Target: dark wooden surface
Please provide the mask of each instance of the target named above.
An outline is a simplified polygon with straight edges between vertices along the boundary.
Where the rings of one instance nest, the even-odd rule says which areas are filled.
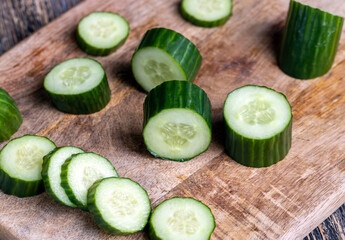
[[[8,50],[17,43],[31,34],[80,2],[82,0],[0,0],[0,55]],[[305,238],[305,240],[314,240],[325,239],[330,240],[345,239],[345,204],[327,219]]]

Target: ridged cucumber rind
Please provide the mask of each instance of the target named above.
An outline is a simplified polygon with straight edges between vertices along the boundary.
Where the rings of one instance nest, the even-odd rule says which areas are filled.
[[[75,94],[64,94],[56,93],[47,88],[46,84],[44,84],[44,88],[48,93],[52,102],[57,109],[61,111],[66,113],[77,114],[89,114],[97,112],[101,110],[106,107],[110,100],[111,94],[106,74],[102,67],[100,63],[95,60],[87,58],[80,58],[83,59],[87,59],[88,61],[92,61],[99,65],[103,71],[103,75],[102,79],[98,85],[91,89],[87,91]],[[73,59],[69,59],[55,66],[51,71],[56,67],[65,62],[75,60]],[[47,75],[44,81],[46,81]]]
[[[230,1],[230,7],[228,15],[227,15],[216,20],[205,20],[201,18],[191,14],[185,6],[185,0],[183,0],[181,4],[180,11],[183,18],[194,25],[201,27],[209,28],[216,27],[223,25],[228,21],[232,14],[232,0],[228,0]]]
[[[0,141],[4,141],[9,140],[14,133],[17,132],[23,121],[22,116],[15,102],[9,94],[2,88],[0,88],[0,130],[1,128],[0,137]]]
[[[191,159],[206,151],[211,141],[211,131],[212,127],[211,120],[211,103],[205,91],[196,85],[192,83],[184,81],[178,81],[170,81],[164,82],[150,91],[147,96],[144,103],[144,110],[143,135],[145,143],[149,152],[156,157],[159,157],[163,159],[183,162]],[[209,133],[208,146],[196,155],[184,158],[172,158],[168,156],[162,156],[153,151],[147,143],[145,136],[145,128],[152,118],[163,111],[170,109],[186,109],[194,112],[202,117],[208,127]]]
[[[121,178],[107,177],[109,178],[104,178],[97,181],[89,188],[88,193],[88,199],[87,204],[89,212],[91,213],[97,225],[108,232],[117,235],[126,235],[134,233],[140,231],[144,229],[148,221],[150,214],[148,214],[147,219],[146,217],[145,223],[141,228],[131,231],[125,231],[117,228],[108,222],[106,218],[104,217],[99,209],[99,207],[97,204],[97,199],[96,197],[97,189],[102,182],[110,180],[115,179],[118,181],[126,180],[124,181],[130,181],[134,184],[138,185],[143,191],[146,195],[148,200],[147,209],[148,207],[148,212],[151,212],[151,207],[149,198],[147,192],[144,188],[142,188],[140,184],[128,178]]]
[[[137,82],[143,87],[146,92],[151,90],[144,87],[138,80],[138,76],[136,76],[135,65],[133,60],[138,53],[142,50],[146,48],[157,48],[166,53],[179,65],[183,72],[185,76],[185,81],[193,82],[201,65],[202,61],[202,57],[197,47],[188,39],[181,34],[173,30],[164,28],[154,28],[147,31],[143,37],[140,43],[136,49],[132,57],[131,63],[133,74]],[[169,80],[177,80],[175,79],[166,79]]]
[[[80,20],[79,24],[78,25],[76,39],[79,46],[83,51],[89,55],[94,56],[106,56],[110,54],[116,50],[124,44],[128,37],[130,29],[130,27],[126,19],[118,14],[111,12],[97,12],[98,11],[91,13],[91,14],[96,13],[101,13],[112,14],[117,16],[120,17],[127,26],[127,34],[123,36],[121,40],[119,40],[119,42],[108,48],[102,48],[95,46],[91,44],[84,38],[80,32],[80,22],[84,20],[83,19],[87,18],[90,14],[86,16]]]
[[[292,0],[290,2],[290,6],[282,39],[278,62],[280,69],[289,76],[300,79],[312,79],[326,74],[331,68],[336,54],[339,41],[341,36],[344,18],[339,16],[334,15],[316,8],[314,8]]]
[[[278,132],[272,136],[267,138],[250,138],[242,135],[232,128],[229,119],[226,118],[225,107],[223,111],[223,116],[225,124],[225,152],[235,161],[245,166],[258,168],[271,166],[285,158],[291,148],[292,134],[292,122],[293,116],[291,111],[291,107],[285,95],[270,88],[264,86],[246,85],[236,89],[229,93],[224,103],[225,104],[232,93],[242,88],[254,86],[255,87],[264,88],[277,93],[275,94],[279,94],[287,101],[291,113],[286,125]]]

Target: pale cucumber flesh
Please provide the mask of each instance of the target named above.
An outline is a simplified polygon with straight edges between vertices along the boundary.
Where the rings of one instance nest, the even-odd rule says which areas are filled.
[[[182,8],[183,6],[185,12],[197,19],[205,21],[216,21],[230,15],[232,7],[232,5],[231,0],[183,0],[182,4]]]

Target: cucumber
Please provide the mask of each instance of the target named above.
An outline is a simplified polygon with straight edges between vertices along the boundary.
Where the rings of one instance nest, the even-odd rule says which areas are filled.
[[[127,38],[129,34],[129,25],[127,21],[121,16],[117,14],[110,12],[93,12],[85,17],[79,22],[77,32],[77,42],[80,48],[85,52],[90,55],[97,56],[103,56],[108,55],[119,47],[124,43]]]
[[[90,114],[99,111],[105,107],[110,100],[110,90],[105,72],[100,63],[94,60],[86,58],[73,58],[65,61],[55,66],[47,75],[44,80],[44,87],[48,93],[53,103],[57,108],[59,110],[63,112],[75,114]]]
[[[175,240],[179,239],[198,240],[206,240],[210,239],[211,235],[215,228],[215,220],[210,208],[201,202],[192,198],[183,198],[175,197],[164,201],[155,208],[149,220],[148,229],[149,236],[151,240]]]
[[[312,79],[323,75],[331,69],[336,53],[342,30],[344,20],[343,18],[300,3],[292,0],[290,2],[290,6],[282,39],[281,47],[278,62],[280,69],[289,76],[300,79]]]
[[[18,130],[21,125],[23,120],[21,115],[15,102],[11,97],[4,89],[0,88],[0,130],[1,128],[0,135],[0,141],[4,141],[9,140],[12,135]]]
[[[64,190],[61,186],[61,176],[60,178],[61,171],[61,167],[65,160],[75,154],[85,152],[81,149],[76,147],[70,146],[57,148],[52,151],[43,158],[42,171],[41,173],[44,185],[46,191],[55,201],[64,205],[72,207],[76,207],[76,205],[70,201]]]
[[[26,197],[36,195],[44,191],[44,188],[41,173],[43,157],[55,148],[56,146],[52,141],[45,137],[30,135],[25,135],[21,137],[13,139],[0,151],[0,187],[4,193],[21,197]]]
[[[225,150],[231,158],[241,164],[251,167],[266,167],[276,163],[284,158],[287,154],[291,146],[292,124],[292,118],[291,107],[285,95],[272,89],[263,86],[247,85],[234,90],[228,94],[224,104],[223,114],[225,121]]]
[[[143,229],[147,223],[151,212],[151,207],[149,198],[147,192],[137,183],[127,178],[118,178],[110,177],[98,181],[90,187],[87,197],[88,201],[87,203],[89,211],[92,214],[95,221],[100,227],[113,234],[120,235],[125,235],[137,232]]]
[[[203,27],[213,27],[223,25],[230,18],[232,11],[232,0],[183,0],[181,6],[181,13],[184,18],[188,21],[195,25]]]
[[[197,86],[189,82],[176,80],[165,82],[150,91],[147,96],[144,103],[144,124],[143,135],[145,143],[148,149],[154,156],[169,160],[182,161],[188,160],[206,151],[211,141],[211,104],[205,92]]]
[[[199,51],[195,45],[181,34],[169,29],[161,28],[157,28],[147,31],[133,55],[131,62],[133,74],[136,80],[143,89],[148,92],[153,88],[165,81],[174,80],[188,81],[192,82],[194,79],[201,65],[202,58]]]
[[[68,158],[66,160],[61,167],[61,185],[71,202],[78,206],[81,210],[88,210],[87,205],[87,192],[90,186],[96,181],[103,178],[110,177],[118,177],[117,173],[115,169],[109,161],[109,160],[97,154],[89,152],[91,153],[83,153],[75,154]]]

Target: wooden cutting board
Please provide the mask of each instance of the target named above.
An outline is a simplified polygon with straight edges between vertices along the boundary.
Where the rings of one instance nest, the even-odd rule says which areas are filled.
[[[191,196],[202,201],[210,207],[215,215],[217,227],[211,238],[219,240],[232,239],[299,239],[303,237],[345,202],[345,82],[344,78],[345,64],[345,36],[344,31],[333,68],[328,74],[315,80],[303,81],[288,77],[279,70],[276,61],[280,33],[287,13],[289,0],[268,1],[244,0],[234,2],[233,16],[224,26],[210,29],[196,27],[183,20],[179,13],[179,1],[133,0],[120,1],[102,0],[86,0],[0,57],[0,87],[5,89],[14,97],[23,116],[24,122],[14,137],[30,134],[36,134],[49,137],[59,146],[71,145],[101,154],[109,159],[122,177],[129,177],[138,182],[147,190],[154,207],[163,200],[175,196]],[[142,105],[146,95],[131,76],[130,59],[143,34],[152,27],[167,27],[182,33],[197,45],[203,56],[203,63],[194,83],[203,88],[209,96],[213,107],[213,140],[207,152],[187,162],[179,163],[154,158],[147,152],[141,136],[143,117]],[[112,93],[112,100],[105,109],[95,114],[79,116],[61,113],[54,108],[42,87],[43,78],[52,66],[68,58],[87,56],[76,45],[74,36],[78,21],[87,14],[96,10],[105,10],[119,13],[129,21],[131,30],[127,43],[110,56],[96,58],[105,67]],[[224,139],[222,113],[223,103],[229,91],[246,84],[264,85],[282,92],[288,97],[293,109],[293,137],[291,150],[284,160],[268,168],[254,169],[239,165],[224,153],[223,143]],[[148,239],[142,232],[130,236],[118,237],[108,234],[97,227],[88,213],[56,204],[46,193],[33,197],[21,199],[0,193],[0,239]],[[345,1],[326,1],[318,6],[345,16]],[[2,142],[1,148],[8,142]]]

